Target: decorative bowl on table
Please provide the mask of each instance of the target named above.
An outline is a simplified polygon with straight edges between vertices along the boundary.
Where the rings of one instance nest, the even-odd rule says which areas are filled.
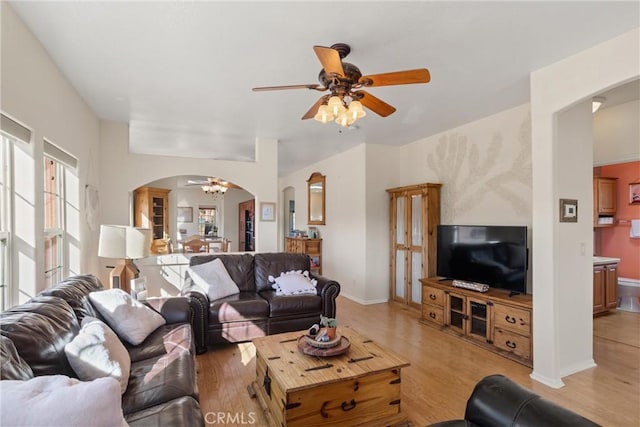
[[[316,341],[313,336],[303,335],[298,338],[297,343],[298,349],[305,354],[313,356],[327,357],[340,355],[346,353],[350,346],[349,338],[338,335],[337,334],[335,339],[328,342],[324,342]]]
[[[334,347],[340,344],[342,338],[340,334],[336,334],[335,338],[331,339],[327,341],[322,341],[317,339],[317,336],[304,335],[306,342],[313,347],[320,348],[329,348]]]

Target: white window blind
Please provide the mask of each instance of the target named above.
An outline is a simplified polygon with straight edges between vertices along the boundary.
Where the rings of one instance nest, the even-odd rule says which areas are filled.
[[[0,114],[0,129],[4,132],[16,138],[28,143],[31,141],[31,130],[22,125],[10,118],[4,114]]]
[[[61,163],[74,169],[78,168],[77,167],[77,159],[73,156],[67,153],[44,139],[44,147],[43,145],[44,154],[56,160]]]

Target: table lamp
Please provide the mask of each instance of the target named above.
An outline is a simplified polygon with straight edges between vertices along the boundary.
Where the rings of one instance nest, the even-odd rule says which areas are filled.
[[[152,229],[138,228],[129,226],[115,225],[100,225],[99,247],[98,256],[106,258],[120,259],[119,263],[113,268],[110,274],[110,284],[111,288],[120,288],[129,294],[131,280],[137,278],[139,274],[139,270],[132,260],[143,258],[149,255],[152,233]]]

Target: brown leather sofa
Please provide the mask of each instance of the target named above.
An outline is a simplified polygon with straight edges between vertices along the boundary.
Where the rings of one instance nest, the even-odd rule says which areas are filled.
[[[317,280],[317,295],[277,296],[268,280],[269,275],[276,277],[283,272],[294,270],[310,271],[310,258],[307,254],[285,253],[262,253],[246,254],[219,254],[194,256],[190,258],[190,265],[197,265],[220,258],[232,279],[240,289],[240,293],[213,301],[193,284],[188,273],[181,294],[188,297],[194,313],[193,327],[196,338],[196,348],[198,353],[206,351],[207,345],[246,341],[262,336],[305,329],[319,322],[320,316],[335,317],[336,311],[336,299],[340,291],[339,283],[321,276],[310,273],[311,277]]]
[[[203,416],[199,406],[196,376],[193,337],[190,321],[190,308],[186,298],[177,297],[149,300],[149,305],[165,318],[166,324],[155,331],[140,345],[132,346],[125,343],[131,359],[131,369],[127,390],[122,396],[122,409],[129,426],[168,426],[177,425],[204,426]],[[86,316],[101,317],[89,301],[88,294],[103,288],[99,280],[91,275],[72,277],[47,290],[24,304],[8,309],[0,314],[0,358],[2,362],[1,378],[9,380],[27,380],[36,376],[57,374],[76,377],[64,353],[64,346],[78,334],[82,319]]]

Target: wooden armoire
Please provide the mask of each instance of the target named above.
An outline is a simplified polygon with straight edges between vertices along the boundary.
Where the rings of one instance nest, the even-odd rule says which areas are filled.
[[[159,253],[164,251],[158,249],[163,245],[159,245],[155,242],[162,241],[165,245],[169,235],[169,216],[168,195],[171,190],[151,187],[140,187],[134,191],[134,226],[146,228],[151,228],[153,233],[151,249],[151,253]]]
[[[436,275],[436,238],[437,226],[440,222],[440,194],[441,184],[431,183],[425,183],[408,186],[387,189],[390,199],[390,299],[418,308],[422,307],[422,285],[419,279],[431,277]]]

